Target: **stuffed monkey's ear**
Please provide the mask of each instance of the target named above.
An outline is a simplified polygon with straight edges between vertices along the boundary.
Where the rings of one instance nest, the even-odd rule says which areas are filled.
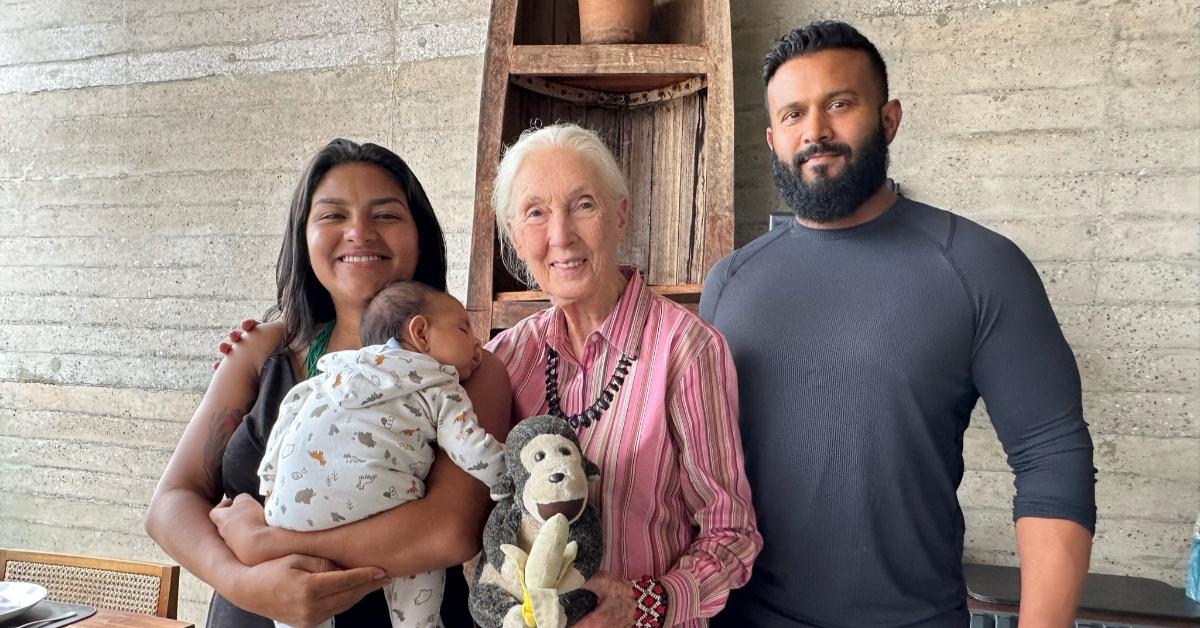
[[[497,479],[495,483],[490,488],[491,498],[495,501],[501,501],[512,496],[515,492],[515,483],[510,475],[503,475]]]
[[[585,457],[582,458],[583,468],[586,477],[589,482],[592,482],[600,479],[600,471],[597,465]]]

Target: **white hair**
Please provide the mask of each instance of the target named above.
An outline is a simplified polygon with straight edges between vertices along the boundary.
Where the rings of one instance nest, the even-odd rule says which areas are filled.
[[[494,183],[491,200],[500,237],[501,257],[505,266],[515,278],[534,288],[536,283],[525,265],[517,257],[512,249],[511,232],[513,193],[513,184],[520,168],[527,157],[538,150],[553,148],[571,150],[591,164],[599,177],[598,185],[616,204],[629,198],[628,183],[612,152],[595,132],[573,123],[557,123],[541,128],[530,128],[523,132],[516,142],[506,149],[499,165]]]

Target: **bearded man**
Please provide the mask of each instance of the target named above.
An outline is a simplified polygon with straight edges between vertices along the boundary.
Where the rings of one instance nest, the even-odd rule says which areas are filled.
[[[969,620],[961,563],[965,524],[956,493],[963,475],[963,435],[976,402],[982,397],[1015,476],[1014,516],[1022,579],[1021,628],[1070,625],[1089,558],[1096,514],[1091,440],[1082,416],[1079,373],[1033,265],[1011,241],[960,216],[896,195],[887,184],[888,148],[903,118],[900,101],[889,99],[886,66],[877,49],[855,29],[841,22],[818,22],[788,33],[767,53],[764,70],[774,180],[796,219],[739,249],[713,267],[706,281],[699,311],[727,337],[738,371],[743,446],[764,548],[747,587],[734,593],[716,624],[735,626],[968,626]]]

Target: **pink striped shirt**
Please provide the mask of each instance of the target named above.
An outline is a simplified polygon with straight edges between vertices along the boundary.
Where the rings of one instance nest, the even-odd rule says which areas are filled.
[[[602,480],[592,487],[591,498],[600,510],[606,549],[600,568],[631,581],[645,574],[660,578],[669,593],[668,625],[707,626],[707,619],[724,607],[730,590],[744,585],[763,542],[756,527],[737,423],[737,380],[727,344],[719,332],[683,308],[648,289],[637,272],[623,268],[629,279],[616,308],[586,341],[583,357],[573,356],[561,310],[555,306],[531,315],[494,338],[487,346],[506,365],[514,390],[514,418],[547,413],[545,374],[547,344],[559,352],[558,383],[563,413],[575,414],[589,407],[608,383],[622,353],[635,360],[619,392],[597,423],[579,431],[584,453],[600,467]]]

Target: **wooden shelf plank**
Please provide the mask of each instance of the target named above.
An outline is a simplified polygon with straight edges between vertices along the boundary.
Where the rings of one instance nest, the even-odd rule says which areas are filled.
[[[685,302],[689,300],[698,300],[703,288],[703,284],[679,284],[677,285],[653,285],[649,288],[656,293],[667,297],[678,302]],[[540,301],[548,302],[549,298],[544,291],[537,290],[524,291],[498,292],[495,296],[495,302]]]
[[[530,291],[498,292],[492,304],[490,328],[495,329],[507,329],[527,316],[551,306],[548,297],[543,291],[534,290]],[[653,291],[682,305],[693,313],[697,313],[700,296],[703,286],[699,284],[682,284],[678,285],[661,285],[649,286]]]
[[[490,329],[508,329],[526,317],[550,306],[549,301],[495,301],[492,307]]]
[[[565,85],[603,92],[616,93],[631,93],[658,90],[679,84],[695,76],[686,74],[605,74],[607,75],[577,76],[569,76],[555,77],[555,81]]]
[[[549,300],[524,300],[520,301],[512,300],[505,301],[498,300],[493,303],[490,328],[494,330],[506,329],[514,325],[523,319],[539,311],[550,307]],[[683,300],[670,296],[675,301],[694,314],[698,314],[698,296],[694,299]]]
[[[530,45],[512,46],[509,73],[516,75],[553,76],[617,75],[661,75],[694,76],[705,75],[709,70],[708,51],[702,46],[669,44],[636,44],[632,45]]]

